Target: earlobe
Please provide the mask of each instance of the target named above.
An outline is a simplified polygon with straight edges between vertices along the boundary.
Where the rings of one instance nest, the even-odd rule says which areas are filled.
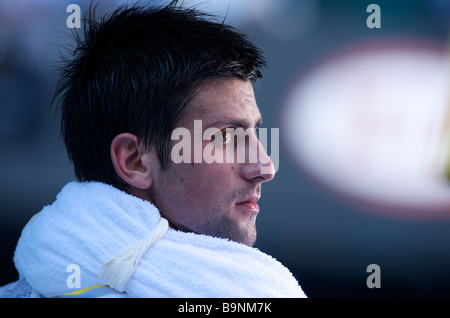
[[[151,174],[151,164],[148,152],[143,145],[138,142],[138,138],[134,135],[130,133],[121,133],[115,137],[111,143],[110,151],[111,159],[117,174],[127,183],[131,186],[141,189],[148,189],[151,185],[152,181]]]

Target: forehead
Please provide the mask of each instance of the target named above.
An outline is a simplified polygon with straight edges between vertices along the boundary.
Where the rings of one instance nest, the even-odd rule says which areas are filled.
[[[256,103],[253,86],[251,82],[236,78],[218,79],[209,80],[198,87],[186,110],[185,118],[190,120],[197,119],[201,119],[207,123],[216,122],[227,119],[232,120],[243,120],[247,122],[252,126],[260,121],[261,115]]]

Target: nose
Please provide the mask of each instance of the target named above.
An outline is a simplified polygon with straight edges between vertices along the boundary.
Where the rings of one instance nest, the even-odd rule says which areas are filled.
[[[250,181],[268,182],[274,178],[275,174],[275,168],[273,163],[269,155],[268,155],[260,141],[256,139],[257,160],[250,160],[251,156],[250,154],[251,150],[256,151],[247,145],[246,149],[249,154],[247,158],[246,157],[246,162],[242,164],[242,177]]]

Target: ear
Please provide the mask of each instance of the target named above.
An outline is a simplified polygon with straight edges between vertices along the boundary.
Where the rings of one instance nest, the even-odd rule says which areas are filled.
[[[141,189],[147,189],[152,185],[151,166],[151,157],[148,150],[138,142],[138,138],[134,135],[130,133],[121,133],[114,138],[111,144],[110,151],[112,162],[117,173],[125,182],[134,187]]]

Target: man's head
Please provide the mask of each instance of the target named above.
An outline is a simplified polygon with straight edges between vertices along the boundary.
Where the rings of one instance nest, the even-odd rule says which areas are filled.
[[[261,52],[241,34],[225,24],[212,21],[210,17],[191,9],[181,8],[174,2],[163,8],[139,7],[123,7],[99,20],[87,18],[83,38],[79,38],[73,58],[64,69],[57,91],[62,112],[62,132],[69,156],[74,165],[76,175],[80,181],[94,180],[109,184],[154,203],[173,226],[182,230],[228,238],[252,246],[256,237],[255,221],[257,206],[255,202],[260,196],[262,182],[272,179],[273,173],[261,174],[261,165],[272,165],[267,155],[257,141],[261,160],[255,163],[187,163],[175,164],[170,157],[173,142],[171,136],[174,129],[181,126],[193,132],[194,120],[201,120],[205,130],[208,125],[223,129],[232,127],[257,128],[261,116],[255,101],[252,84],[261,76],[261,69],[265,63]],[[247,139],[256,139],[256,134],[252,132]]]

